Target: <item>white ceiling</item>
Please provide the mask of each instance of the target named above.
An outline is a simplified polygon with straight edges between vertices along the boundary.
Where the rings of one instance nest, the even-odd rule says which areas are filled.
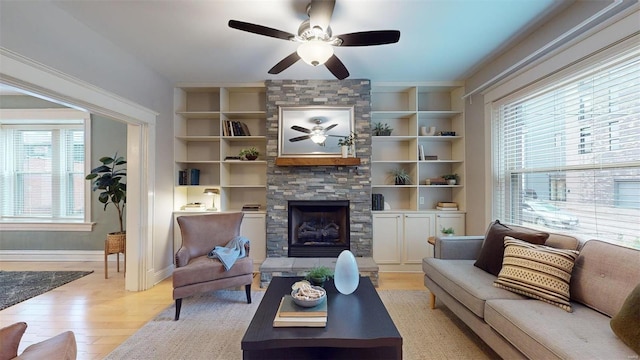
[[[55,1],[55,5],[154,69],[172,82],[251,82],[269,79],[334,79],[324,65],[315,68],[300,61],[278,75],[271,75],[266,72],[280,60],[295,51],[297,43],[258,35],[229,28],[227,22],[232,19],[263,25],[295,34],[301,22],[307,18],[305,10],[309,0],[178,0]],[[331,23],[334,35],[369,30],[401,30],[400,41],[395,44],[365,47],[336,47],[335,52],[350,72],[350,78],[364,78],[376,81],[444,81],[465,79],[482,63],[507,47],[515,39],[530,30],[532,25],[571,2],[562,0],[337,0]]]

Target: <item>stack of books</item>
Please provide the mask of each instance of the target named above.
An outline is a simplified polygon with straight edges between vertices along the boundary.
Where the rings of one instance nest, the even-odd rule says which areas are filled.
[[[251,135],[246,123],[238,121],[234,121],[224,120],[223,123],[223,136],[249,136]]]
[[[381,194],[376,193],[372,193],[372,210],[376,211],[383,210],[384,210],[384,196]]]
[[[295,304],[291,295],[285,295],[282,299],[273,322],[273,327],[325,327],[327,322],[327,299],[318,305],[310,308],[306,308]]]
[[[259,211],[261,206],[260,204],[246,204],[242,206],[242,211]]]
[[[206,210],[206,206],[204,204],[200,203],[188,203],[190,204],[183,205],[181,208],[182,211],[204,211]]]
[[[458,210],[458,206],[457,203],[453,202],[438,202],[436,209],[438,210],[449,211],[456,211]]]

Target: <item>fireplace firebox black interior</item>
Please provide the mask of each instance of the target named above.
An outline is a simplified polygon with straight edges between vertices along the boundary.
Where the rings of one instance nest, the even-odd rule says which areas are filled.
[[[307,201],[288,201],[288,257],[336,257],[344,250],[350,250],[349,200],[311,200]]]

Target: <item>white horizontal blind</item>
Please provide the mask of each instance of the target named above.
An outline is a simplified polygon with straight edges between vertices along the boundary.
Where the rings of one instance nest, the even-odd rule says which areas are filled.
[[[566,232],[584,239],[596,238],[630,247],[640,248],[640,47],[637,42],[635,46],[628,47],[577,71],[567,72],[554,78],[554,83],[522,90],[516,95],[495,103],[493,109],[494,157],[494,216],[508,223],[519,224],[554,232]]]
[[[2,162],[3,180],[0,189],[2,196],[0,200],[1,215],[4,220],[46,219],[51,220],[84,220],[84,157],[85,149],[83,124],[74,124],[70,125],[63,124],[29,125],[2,125],[2,138],[5,143]]]

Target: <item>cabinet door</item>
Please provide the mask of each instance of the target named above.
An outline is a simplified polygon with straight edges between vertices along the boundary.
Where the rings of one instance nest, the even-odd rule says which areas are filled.
[[[266,256],[266,215],[264,214],[245,213],[242,222],[240,231],[241,235],[250,240],[250,257],[254,260],[254,264],[259,265],[265,260]]]
[[[465,214],[456,213],[458,214],[436,214],[436,233],[441,236],[441,230],[444,228],[448,228],[450,227],[454,229],[454,235],[465,235]]]
[[[375,262],[379,264],[400,264],[401,260],[401,244],[403,236],[403,226],[402,215],[397,213],[391,213],[387,214],[373,214],[373,257]]]
[[[432,255],[427,240],[433,234],[434,228],[434,221],[435,219],[433,214],[404,214],[404,257],[403,262],[407,264],[412,264],[421,263],[422,259]]]

